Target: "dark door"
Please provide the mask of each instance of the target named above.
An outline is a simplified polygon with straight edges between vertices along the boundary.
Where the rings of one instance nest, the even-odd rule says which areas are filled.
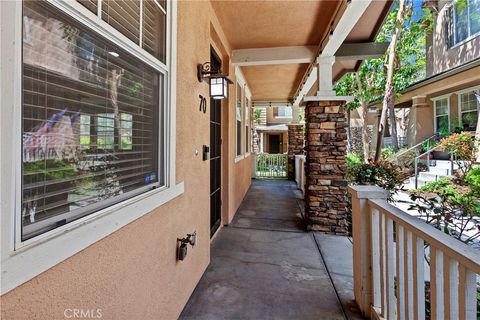
[[[280,135],[269,135],[269,153],[276,154],[280,153]]]
[[[220,225],[221,221],[221,203],[222,205],[221,196],[221,100],[210,98],[210,164],[210,217],[211,237],[213,235]],[[210,61],[212,69],[221,69],[221,60],[211,47],[211,56]]]

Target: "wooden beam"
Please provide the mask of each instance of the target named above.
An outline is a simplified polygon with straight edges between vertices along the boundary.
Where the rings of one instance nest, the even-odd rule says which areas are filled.
[[[389,45],[387,42],[383,43],[368,42],[366,43],[346,43],[342,44],[335,54],[336,60],[363,60],[375,58],[378,58],[384,55]]]
[[[237,66],[252,66],[263,65],[288,64],[311,63],[316,55],[317,46],[292,46],[288,47],[279,47],[263,48],[243,49],[233,50],[232,55],[232,63]]]
[[[316,60],[322,57],[334,56],[361,17],[373,0],[351,0],[334,29],[330,35],[325,46],[321,50],[319,55]],[[317,79],[318,70],[312,66],[318,63],[314,61],[305,74],[302,82],[294,95],[294,104],[300,103],[304,94],[309,91]],[[323,46],[321,42],[319,46]],[[306,86],[310,84],[310,88]]]

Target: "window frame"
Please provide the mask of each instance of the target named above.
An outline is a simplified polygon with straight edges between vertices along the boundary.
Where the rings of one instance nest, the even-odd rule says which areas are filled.
[[[246,85],[245,87],[245,119],[245,135],[246,135],[248,131],[248,139],[245,139],[245,158],[251,155],[252,142],[252,118],[251,99],[251,95],[250,91]]]
[[[457,23],[455,6],[453,3],[446,5],[446,16],[448,20],[447,22],[447,32],[453,32],[450,34],[448,34],[448,38],[453,37],[453,39],[448,41],[446,44],[447,49],[452,49],[462,45],[466,43],[479,36],[480,36],[480,31],[473,34],[471,33],[470,10],[470,2],[471,1],[467,0],[467,7],[464,9],[467,10],[467,25],[468,37],[461,41],[456,42],[457,35],[456,28]],[[454,44],[450,45],[451,41]]]
[[[463,127],[462,117],[463,113],[467,113],[474,112],[474,110],[464,111],[462,111],[462,95],[476,91],[480,91],[480,85],[468,88],[455,92],[457,95],[458,103],[458,125]],[[480,117],[480,112],[479,107],[480,109],[480,104],[477,100],[477,108],[476,113],[477,111],[477,117]]]
[[[0,10],[2,31],[1,48],[2,86],[0,91],[5,98],[0,105],[1,114],[12,114],[11,118],[1,117],[0,122],[1,147],[11,150],[10,154],[2,153],[0,157],[2,164],[0,173],[1,187],[1,244],[2,277],[1,295],[9,291],[89,246],[158,207],[183,193],[185,188],[183,182],[177,183],[175,174],[176,118],[176,48],[177,2],[167,0],[166,58],[165,64],[122,34],[77,1],[44,0],[81,24],[113,42],[157,71],[160,75],[159,98],[159,106],[163,104],[162,123],[159,132],[159,153],[163,148],[163,156],[158,158],[161,164],[159,171],[163,174],[164,182],[161,187],[118,202],[79,219],[24,241],[21,240],[21,229],[22,165],[21,161],[22,147],[22,108],[17,106],[22,106],[22,47],[23,43],[22,26],[23,22],[22,1],[12,1],[0,2]]]
[[[433,109],[434,133],[438,133],[437,122],[437,117],[442,116],[446,115],[445,114],[439,115],[437,115],[436,106],[437,102],[444,100],[448,101],[447,102],[447,112],[446,114],[448,118],[448,130],[451,131],[451,115],[450,102],[450,98],[451,94],[446,94],[448,95],[444,95],[433,98],[431,100],[433,103]]]

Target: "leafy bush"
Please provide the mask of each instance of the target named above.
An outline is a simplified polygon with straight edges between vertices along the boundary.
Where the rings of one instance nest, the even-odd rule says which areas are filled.
[[[395,154],[393,147],[389,146],[386,148],[382,149],[381,154],[381,160],[388,161],[392,161]]]
[[[468,177],[470,177],[471,185],[466,184],[462,179],[450,177],[441,179],[437,181],[429,183],[417,190],[411,191],[411,198],[414,202],[410,209],[418,211],[426,222],[463,242],[468,243],[480,236],[480,230],[478,225],[475,225],[475,217],[480,216],[480,203],[478,197],[478,193],[475,188],[480,182],[480,171],[477,170]],[[467,237],[464,232],[477,230],[472,236]]]
[[[466,181],[472,189],[472,193],[473,192],[478,196],[480,196],[480,166],[469,171],[466,175],[465,179]]]
[[[457,160],[471,161],[475,161],[475,153],[476,149],[475,142],[475,137],[469,132],[464,132],[460,133],[455,133],[449,136],[442,139],[440,143],[446,152],[452,153],[456,156]]]
[[[403,175],[401,168],[397,165],[388,161],[380,161],[376,162],[362,163],[354,167],[350,170],[347,170],[347,178],[350,183],[360,185],[376,185],[388,190],[393,194],[400,190],[405,177]]]
[[[466,175],[466,173],[472,169],[472,164],[476,159],[475,154],[477,150],[476,145],[475,137],[469,132],[462,132],[453,134],[441,140],[441,147],[447,152],[454,155],[456,161],[459,168],[459,172],[462,177]]]
[[[348,153],[346,156],[346,161],[347,171],[351,171],[352,170],[356,167],[362,164],[363,160],[363,158],[360,154],[356,153]]]

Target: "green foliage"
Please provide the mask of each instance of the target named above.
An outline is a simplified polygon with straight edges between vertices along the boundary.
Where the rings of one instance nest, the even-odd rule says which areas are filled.
[[[260,124],[260,122],[261,114],[262,110],[258,108],[257,108],[255,109],[254,110],[254,123],[259,124]]]
[[[420,18],[412,16],[413,11],[410,3],[407,8],[403,26],[401,29],[396,48],[397,60],[395,64],[395,71],[393,81],[394,89],[397,94],[412,84],[426,77],[426,38],[433,25],[433,14],[432,9],[423,6]],[[337,82],[334,89],[338,95],[353,95],[356,99],[347,105],[349,109],[357,109],[360,105],[359,100],[372,101],[381,100],[385,91],[386,77],[385,63],[387,52],[383,57],[374,59],[365,60],[357,72],[362,85],[362,91],[358,88],[354,74],[347,74]],[[375,41],[380,43],[383,42],[389,42],[395,29],[396,17],[398,10],[398,6],[394,6],[394,10],[389,13]]]
[[[78,175],[77,174],[77,171],[72,165],[67,162],[63,160],[43,160],[45,161],[25,162],[23,165],[24,174],[27,175],[40,174],[44,174],[47,180],[58,180]]]
[[[480,196],[480,167],[478,167],[471,170],[466,174],[465,179],[468,184],[469,185],[476,196]]]
[[[347,178],[350,183],[360,185],[376,185],[381,187],[390,191],[392,195],[401,189],[404,179],[401,168],[393,163],[388,161],[380,161],[376,162],[363,163],[353,166],[351,169],[347,170]]]
[[[474,160],[476,147],[475,144],[475,137],[469,132],[463,132],[461,133],[456,133],[442,139],[440,142],[445,151],[451,153],[455,154],[459,160]]]
[[[348,153],[346,156],[346,161],[347,171],[350,171],[355,169],[355,168],[363,163],[363,158],[360,154],[356,153]]]
[[[381,155],[381,159],[385,161],[392,161],[394,157],[395,153],[393,147],[389,146],[383,149],[382,148]]]
[[[350,102],[346,105],[349,110],[355,110],[360,106],[359,97],[357,97],[357,91],[358,91],[356,82],[355,75],[351,73],[347,73],[342,79],[335,84],[334,90],[338,96],[354,96],[354,101]]]

